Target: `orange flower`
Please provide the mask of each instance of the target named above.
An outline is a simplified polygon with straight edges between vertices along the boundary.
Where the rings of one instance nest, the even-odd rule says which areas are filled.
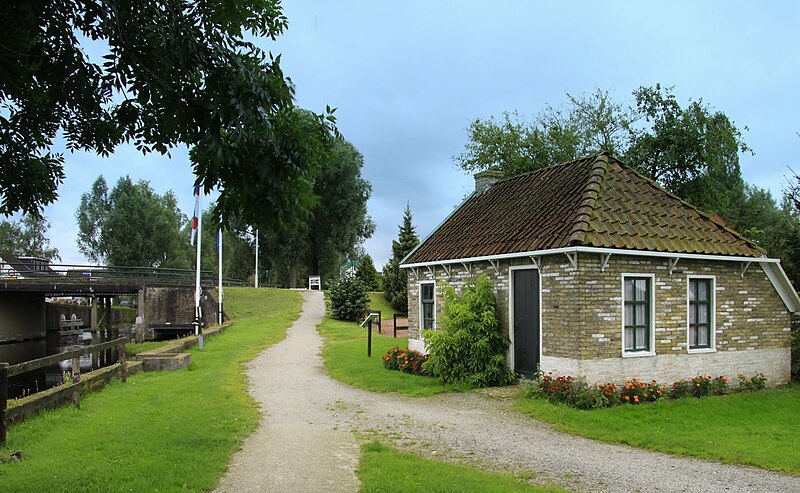
[[[638,396],[634,396],[634,401],[637,403],[639,403],[639,399]]]

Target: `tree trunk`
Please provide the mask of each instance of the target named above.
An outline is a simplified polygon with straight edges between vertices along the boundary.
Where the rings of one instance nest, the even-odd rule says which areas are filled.
[[[297,288],[297,262],[294,258],[291,262],[289,272],[289,288]]]

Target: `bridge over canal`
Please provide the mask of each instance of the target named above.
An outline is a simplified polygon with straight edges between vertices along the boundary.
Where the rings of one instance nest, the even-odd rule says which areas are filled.
[[[0,270],[0,343],[23,341],[44,338],[46,334],[46,299],[57,297],[76,297],[87,298],[91,307],[90,330],[102,330],[105,324],[110,325],[111,298],[122,295],[131,295],[137,298],[137,320],[136,339],[152,338],[154,327],[171,325],[176,326],[190,325],[194,319],[194,293],[195,271],[182,269],[104,266],[66,265],[48,265],[29,268],[21,264],[15,265],[6,262]],[[218,307],[213,290],[217,282],[215,272],[201,272],[203,322],[208,325],[217,321]],[[226,280],[225,284],[241,284],[234,280]]]

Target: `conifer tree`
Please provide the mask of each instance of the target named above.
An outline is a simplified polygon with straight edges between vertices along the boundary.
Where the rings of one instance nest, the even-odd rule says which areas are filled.
[[[379,277],[372,258],[369,254],[363,256],[358,264],[355,275],[362,283],[368,291],[375,291],[379,289]]]
[[[420,242],[413,225],[410,206],[408,203],[404,213],[403,223],[399,228],[399,235],[398,240],[393,240],[392,245],[393,256],[383,270],[384,290],[386,299],[395,310],[402,312],[408,312],[407,287],[407,271],[399,268],[401,260],[413,250]]]

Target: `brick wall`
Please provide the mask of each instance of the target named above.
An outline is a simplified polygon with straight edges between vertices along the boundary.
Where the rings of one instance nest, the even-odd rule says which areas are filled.
[[[790,334],[790,316],[775,290],[758,264],[751,264],[743,276],[739,262],[679,260],[670,273],[669,259],[620,255],[612,255],[605,268],[601,269],[601,257],[596,254],[578,254],[578,268],[572,266],[564,254],[556,254],[540,258],[542,309],[542,363],[557,371],[559,366],[605,377],[618,372],[621,378],[640,376],[624,370],[637,371],[656,368],[665,376],[680,373],[682,368],[697,374],[703,366],[731,376],[741,371],[770,371],[772,384],[788,381]],[[468,280],[486,273],[495,284],[501,327],[508,332],[509,266],[532,264],[526,259],[501,260],[498,270],[488,262],[470,264],[470,273],[460,264],[452,265],[449,275],[442,267],[417,269],[409,274],[409,343],[420,349],[418,285],[420,281],[437,280],[436,298],[437,320],[443,309],[441,283],[453,285],[457,290]],[[622,358],[622,274],[653,274],[655,303],[655,356]],[[687,339],[687,275],[715,276],[716,353],[689,354]]]

